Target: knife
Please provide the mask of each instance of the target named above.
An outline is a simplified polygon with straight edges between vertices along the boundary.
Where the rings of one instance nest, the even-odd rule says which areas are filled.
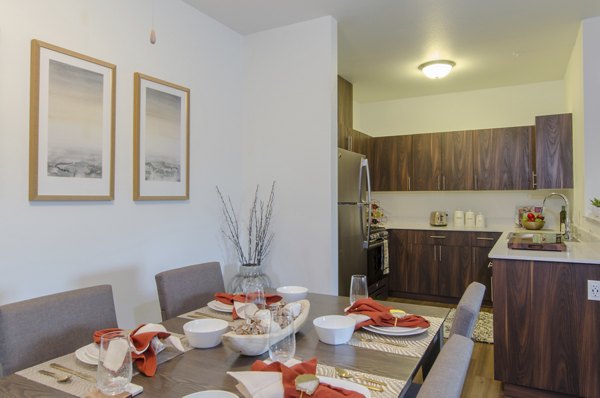
[[[77,371],[63,366],[57,363],[51,363],[50,366],[51,367],[55,369],[60,370],[64,372],[69,373],[87,381],[94,383],[96,383],[96,378],[86,373]]]

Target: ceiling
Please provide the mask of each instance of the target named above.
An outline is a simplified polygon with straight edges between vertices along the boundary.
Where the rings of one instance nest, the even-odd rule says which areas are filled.
[[[600,0],[183,0],[202,12],[243,35],[330,15],[338,21],[338,74],[354,84],[354,100],[360,102],[371,102],[556,80],[563,78],[573,45],[582,19],[600,16]],[[441,80],[426,79],[417,69],[417,65],[433,59],[449,59],[456,62],[455,70],[446,78]]]

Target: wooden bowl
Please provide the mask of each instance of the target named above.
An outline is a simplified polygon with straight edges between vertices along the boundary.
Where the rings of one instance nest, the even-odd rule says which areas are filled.
[[[247,356],[258,356],[269,350],[269,338],[268,334],[260,335],[239,335],[231,331],[222,336],[222,341],[225,346],[234,351]],[[299,330],[306,321],[310,307],[310,302],[307,300],[301,300],[297,302],[301,304],[301,311],[298,317],[294,321],[294,329],[297,333]],[[282,333],[281,338],[286,337]]]
[[[523,226],[528,230],[537,230],[541,229],[545,225],[545,221],[543,220],[538,220],[536,221],[522,221]]]

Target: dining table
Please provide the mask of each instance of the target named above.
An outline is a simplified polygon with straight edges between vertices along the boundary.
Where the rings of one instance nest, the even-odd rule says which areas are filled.
[[[398,397],[402,397],[409,389],[413,379],[422,366],[425,375],[434,361],[443,344],[443,324],[450,310],[446,308],[400,302],[378,301],[385,305],[427,318],[432,323],[427,333],[420,336],[407,336],[404,340],[416,347],[415,352],[407,352],[390,344],[363,343],[355,338],[353,344],[328,345],[320,341],[313,325],[314,318],[326,315],[342,314],[349,305],[349,297],[310,293],[306,296],[310,303],[310,308],[307,320],[296,333],[296,347],[295,358],[303,361],[316,357],[319,364],[342,368],[350,371],[399,381]],[[255,361],[268,359],[268,352],[258,356],[244,356],[221,344],[213,348],[189,350],[159,365],[156,373],[152,378],[139,374],[133,377],[132,382],[143,387],[143,393],[139,396],[145,398],[179,398],[195,392],[207,390],[226,390],[241,396],[236,387],[237,381],[226,372],[247,371]],[[72,397],[72,395],[20,375],[27,372],[17,373],[0,378],[0,397]],[[183,325],[190,321],[190,317],[179,316],[162,322],[168,331],[183,335]]]

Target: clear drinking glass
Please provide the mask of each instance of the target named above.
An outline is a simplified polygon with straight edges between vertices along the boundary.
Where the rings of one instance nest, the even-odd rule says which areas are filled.
[[[116,395],[124,392],[127,386],[131,382],[132,374],[131,341],[127,332],[123,331],[118,331],[105,334],[101,336],[99,351],[99,358],[97,372],[97,386],[100,391],[107,395]]]
[[[258,310],[264,310],[266,307],[266,300],[263,287],[261,284],[248,284],[244,292],[245,297],[244,314],[244,318],[249,322],[250,320]]]
[[[352,275],[351,279],[350,290],[350,305],[353,305],[356,301],[361,299],[368,298],[367,278],[366,275]]]
[[[269,335],[269,356],[272,361],[277,361],[281,363],[284,363],[293,358],[295,354],[296,346],[294,324],[293,325],[294,320],[292,315],[290,312],[276,308],[272,308],[271,311],[271,329]]]

